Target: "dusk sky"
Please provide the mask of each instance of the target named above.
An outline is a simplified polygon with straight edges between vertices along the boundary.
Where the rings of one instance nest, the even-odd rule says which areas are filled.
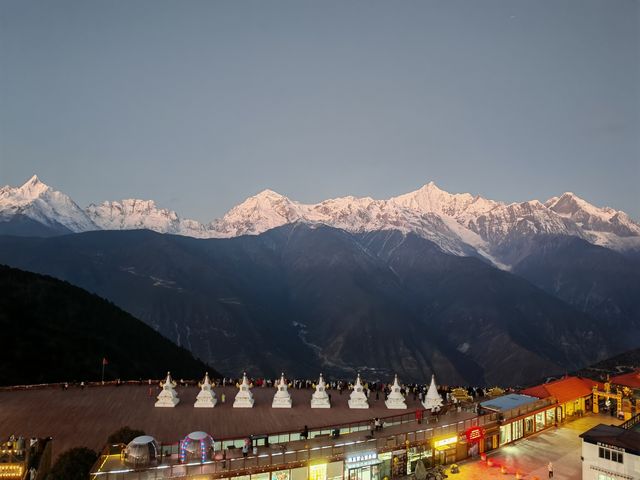
[[[640,2],[634,0],[300,1],[146,1],[4,1],[0,2],[0,185],[19,185],[36,173],[47,183],[68,194],[80,204],[134,197],[154,200],[186,217],[210,221],[247,197],[268,187],[303,203],[347,194],[385,198],[413,190],[431,180],[449,192],[469,192],[504,201],[543,200],[569,190],[596,204],[613,206],[640,219]]]

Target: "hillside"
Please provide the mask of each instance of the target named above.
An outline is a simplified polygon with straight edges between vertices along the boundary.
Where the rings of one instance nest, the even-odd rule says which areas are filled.
[[[442,383],[497,384],[521,384],[533,377],[560,373],[584,366],[619,351],[599,322],[517,276],[494,268],[477,258],[447,255],[434,243],[416,235],[390,231],[355,235],[332,227],[295,224],[276,228],[260,235],[223,239],[199,239],[140,231],[99,231],[48,238],[0,237],[0,261],[19,268],[56,276],[108,299],[227,374],[237,375],[245,368],[254,375],[276,375],[283,371],[292,376],[316,376],[319,372],[345,378],[359,370],[371,378],[386,378],[396,372],[407,381],[425,381],[434,371]]]
[[[70,381],[100,381],[102,359],[106,357],[105,379],[161,378],[170,369],[176,378],[200,378],[207,369],[211,374],[215,372],[184,349],[175,345],[154,330],[106,300],[60,280],[0,265],[0,330],[2,334],[3,360],[0,364],[0,385],[28,384]]]
[[[630,372],[640,368],[640,348],[636,348],[619,354],[579,370],[576,374],[604,381],[607,377],[607,375],[612,376]]]

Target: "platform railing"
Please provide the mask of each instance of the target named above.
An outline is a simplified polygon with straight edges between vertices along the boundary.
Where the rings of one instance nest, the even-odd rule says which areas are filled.
[[[622,428],[630,430],[631,429],[637,425],[640,424],[640,413],[638,413],[620,425]]]
[[[348,453],[363,451],[385,452],[430,443],[433,438],[442,436],[461,435],[469,428],[477,426],[489,427],[497,422],[497,416],[493,413],[441,425],[426,422],[418,423],[415,418],[415,413],[386,417],[392,421],[385,423],[387,429],[392,425],[400,425],[411,421],[417,426],[414,430],[392,434],[377,433],[377,437],[363,437],[345,436],[331,439],[332,443],[327,445],[317,444],[310,437],[309,442],[300,442],[300,446],[286,445],[297,440],[275,443],[265,452],[264,448],[255,455],[251,454],[244,457],[211,460],[205,463],[189,464],[169,463],[176,460],[175,455],[166,463],[143,470],[137,471],[124,467],[110,472],[105,471],[92,474],[92,480],[138,480],[190,478],[222,478],[255,473],[261,469],[272,470],[294,468],[315,461],[334,461],[343,459]],[[361,431],[353,428],[365,424],[367,431],[370,427],[368,422],[354,422],[348,426],[350,433]],[[104,463],[108,454],[114,452],[106,449],[96,465]],[[316,437],[316,442],[327,439]],[[324,432],[324,428],[316,431]]]

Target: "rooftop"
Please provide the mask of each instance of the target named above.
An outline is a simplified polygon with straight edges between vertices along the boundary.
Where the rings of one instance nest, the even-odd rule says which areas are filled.
[[[635,371],[628,373],[620,375],[615,376],[610,378],[610,383],[618,385],[626,386],[632,388],[640,388],[640,369],[636,369]]]
[[[579,377],[566,377],[548,383],[534,386],[521,391],[522,394],[532,396],[539,398],[546,398],[551,396],[557,399],[559,403],[563,403],[583,397],[592,394],[592,387],[596,385],[600,386],[599,382],[592,380]]]
[[[481,402],[481,406],[486,409],[501,412],[537,402],[539,399],[528,395],[518,394],[508,394],[492,399]]]
[[[640,455],[640,433],[636,431],[620,427],[620,426],[600,424],[587,431],[580,435],[586,442],[594,444],[604,444],[622,448],[629,453]]]

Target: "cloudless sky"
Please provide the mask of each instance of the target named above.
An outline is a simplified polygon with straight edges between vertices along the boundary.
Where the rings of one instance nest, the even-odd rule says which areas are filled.
[[[0,4],[0,184],[20,185],[35,172],[47,183],[69,194],[79,204],[132,197],[150,199],[185,216],[208,222],[257,191],[270,188],[299,201],[312,202],[347,194],[385,198],[415,189],[431,180],[447,191],[476,193],[502,201],[541,200],[571,190],[593,203],[622,209],[640,219],[640,2],[633,0],[427,0],[413,1],[197,0],[57,1],[3,0]]]

